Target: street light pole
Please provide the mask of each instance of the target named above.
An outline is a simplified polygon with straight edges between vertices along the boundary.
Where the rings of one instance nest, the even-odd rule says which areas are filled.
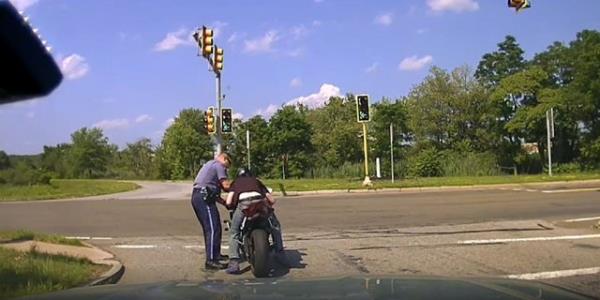
[[[554,119],[553,108],[550,108],[550,110],[546,111],[546,115],[547,135],[547,146],[548,168],[548,175],[552,177],[552,155],[551,150],[552,146],[551,142],[551,138],[554,138]]]
[[[391,180],[393,184],[394,182],[394,155],[393,150],[394,152],[393,143],[393,123],[390,123],[390,148],[391,166]]]
[[[251,160],[250,149],[250,131],[248,130],[246,130],[246,139],[247,157],[247,165],[248,169],[251,169],[251,165],[250,158]]]

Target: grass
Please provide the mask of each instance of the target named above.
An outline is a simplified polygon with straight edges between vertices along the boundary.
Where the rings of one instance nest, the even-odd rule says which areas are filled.
[[[18,186],[0,185],[0,202],[7,201],[26,201],[31,200],[54,199],[82,197],[100,195],[128,191],[140,188],[136,183],[128,182],[105,180],[52,180],[50,185]]]
[[[103,272],[107,271],[108,266],[98,265],[93,264],[87,260],[68,257],[61,255],[50,255],[37,252],[33,249],[28,252],[21,252],[0,247],[0,299],[5,299],[28,295],[44,293],[61,290],[84,285],[90,282]]]
[[[420,178],[398,179],[393,183],[389,180],[374,181],[374,188],[399,188],[422,187],[459,186],[502,184],[518,184],[561,181],[589,180],[594,179],[600,179],[600,173],[578,173],[576,174],[559,174],[551,177],[546,175],[494,176],[466,177],[442,177]],[[286,192],[293,191],[334,190],[348,190],[365,189],[362,185],[362,179],[357,178],[355,179],[311,179],[265,180],[265,184],[277,191],[282,191],[282,185]]]
[[[15,231],[0,231],[0,242],[8,242],[27,241],[31,240],[45,242],[49,243],[76,246],[85,246],[79,240],[73,239],[67,239],[61,236],[57,235],[36,233],[30,231],[22,230]]]

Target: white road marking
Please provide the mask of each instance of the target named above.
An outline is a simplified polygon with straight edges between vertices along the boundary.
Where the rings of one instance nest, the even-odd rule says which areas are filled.
[[[97,237],[79,236],[69,236],[64,238],[68,239],[83,240],[111,240],[114,238],[108,237]]]
[[[595,220],[599,220],[600,218],[600,216],[596,216],[598,217],[592,217],[582,218],[572,219],[564,220],[564,222],[579,222]]]
[[[184,248],[187,249],[202,249],[206,246],[202,245],[185,245]],[[225,245],[223,245],[222,244],[221,249],[229,249],[229,246]]]
[[[512,279],[529,280],[536,280],[557,278],[583,275],[587,275],[596,274],[600,273],[600,267],[595,267],[593,268],[589,268],[566,270],[554,271],[534,273],[516,274],[504,276],[506,278]]]
[[[546,193],[562,193],[577,192],[596,191],[600,191],[600,188],[596,187],[597,188],[586,188],[574,189],[556,190],[544,190],[541,192]]]
[[[157,248],[157,246],[155,245],[115,245],[114,248],[127,249],[150,249]]]
[[[197,249],[204,248],[204,246],[196,245],[187,245],[183,247],[186,249]]]
[[[593,234],[589,235],[579,235],[563,236],[541,237],[519,238],[496,239],[480,240],[466,240],[457,242],[457,244],[465,244],[469,245],[478,244],[491,244],[498,243],[519,242],[542,241],[564,240],[587,239],[596,238],[600,238],[600,234]]]
[[[76,236],[68,236],[64,238],[68,239],[83,240],[90,240],[91,238],[92,237]]]
[[[178,283],[177,282],[176,287],[194,287],[199,285],[198,283],[194,283],[180,282],[182,283]]]

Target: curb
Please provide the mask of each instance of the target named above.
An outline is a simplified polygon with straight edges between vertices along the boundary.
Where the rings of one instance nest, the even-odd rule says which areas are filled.
[[[109,254],[111,258],[99,260],[91,261],[96,264],[107,265],[111,266],[110,270],[104,273],[98,278],[86,285],[89,286],[97,286],[101,285],[114,284],[118,282],[124,274],[125,270],[125,266],[119,261],[115,259],[115,255],[107,251],[89,243],[82,242],[85,246],[96,249],[99,251]]]
[[[346,189],[326,190],[304,191],[287,191],[283,193],[279,191],[272,194],[278,196],[292,196],[315,195],[340,194],[355,193],[382,193],[386,192],[390,193],[411,192],[431,192],[454,191],[463,191],[486,190],[502,188],[543,187],[560,184],[600,183],[600,180],[596,179],[592,179],[588,180],[566,181],[535,182],[523,183],[493,184],[472,185],[454,186],[422,187],[392,188],[385,188],[377,189],[373,188],[369,189]]]
[[[97,279],[88,284],[87,286],[95,286],[111,284],[116,284],[121,278],[125,272],[125,268],[123,264],[115,260],[111,260],[112,263],[108,263],[108,265],[112,265],[111,269],[103,274]]]

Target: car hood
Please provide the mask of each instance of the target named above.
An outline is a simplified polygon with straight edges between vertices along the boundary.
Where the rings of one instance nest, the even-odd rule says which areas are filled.
[[[105,300],[130,299],[134,300],[171,299],[175,300],[192,299],[401,299],[550,299],[591,299],[584,296],[555,287],[536,282],[498,279],[399,278],[388,277],[346,277],[342,278],[303,280],[277,279],[227,281],[183,282],[172,282],[153,284],[125,285],[114,285],[80,288],[32,297],[27,299],[97,299]]]

